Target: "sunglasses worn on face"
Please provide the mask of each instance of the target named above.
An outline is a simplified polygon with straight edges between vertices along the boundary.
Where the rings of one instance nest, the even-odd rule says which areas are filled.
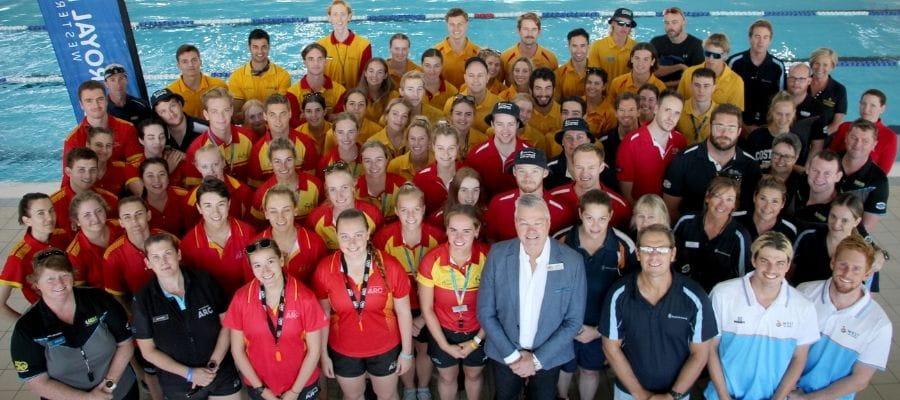
[[[631,23],[630,21],[620,20],[613,20],[613,24],[614,23],[621,27],[630,27]]]
[[[724,57],[724,53],[720,53],[708,51],[709,50],[704,50],[704,57],[709,58],[717,59],[721,59]]]

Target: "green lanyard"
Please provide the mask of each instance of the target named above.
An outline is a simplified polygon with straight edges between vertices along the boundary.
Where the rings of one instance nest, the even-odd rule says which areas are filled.
[[[470,273],[472,269],[473,269],[471,265],[465,268],[465,279],[461,291],[458,287],[457,281],[455,277],[456,275],[451,264],[450,268],[450,272],[451,282],[456,299],[458,305],[463,305],[465,294],[467,290],[469,283]]]
[[[417,250],[410,251],[405,245],[402,248],[409,267],[409,274],[414,275],[416,274],[419,266],[425,254],[424,247],[421,243]],[[417,263],[413,263],[413,257],[410,253],[416,254]],[[425,239],[423,237],[420,241]]]

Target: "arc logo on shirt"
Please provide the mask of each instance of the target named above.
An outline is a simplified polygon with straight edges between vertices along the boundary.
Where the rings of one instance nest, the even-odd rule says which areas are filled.
[[[842,326],[841,329],[841,333],[843,333],[855,339],[859,338],[860,333],[853,331],[849,329],[848,330],[846,326]]]
[[[205,305],[198,310],[198,319],[201,319],[206,316],[214,314],[214,312],[211,306],[209,305]]]
[[[795,325],[793,321],[786,321],[776,320],[776,327],[781,328],[791,328]]]
[[[376,287],[372,287],[368,288],[367,292],[371,294],[384,294],[385,292],[385,288],[380,286],[374,286]]]
[[[288,310],[285,315],[285,319],[298,319],[300,316],[299,312],[295,310]]]

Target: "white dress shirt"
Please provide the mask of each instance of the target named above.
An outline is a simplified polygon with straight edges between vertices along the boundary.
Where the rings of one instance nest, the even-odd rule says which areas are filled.
[[[536,269],[532,272],[530,257],[525,251],[524,247],[520,243],[519,262],[519,338],[519,346],[524,349],[532,349],[537,331],[547,278],[550,253],[550,240],[548,236],[540,255],[536,259]],[[508,364],[514,362],[521,356],[517,349],[503,360]]]

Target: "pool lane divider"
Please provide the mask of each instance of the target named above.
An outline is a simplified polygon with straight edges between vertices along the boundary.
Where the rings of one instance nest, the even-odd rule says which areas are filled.
[[[321,23],[328,22],[326,16],[298,16],[296,17],[262,17],[219,19],[194,19],[152,20],[132,22],[133,29],[174,29],[201,26],[236,25],[265,25],[288,24]],[[900,16],[900,9],[882,9],[878,10],[781,10],[707,11],[697,10],[684,12],[687,17],[836,17],[859,16]],[[432,13],[428,14],[404,14],[358,15],[352,16],[354,21],[388,22],[444,20],[445,14]],[[536,13],[543,18],[596,18],[613,16],[613,10],[602,10],[600,11],[545,11]],[[471,14],[474,19],[513,19],[518,17],[522,12],[477,12]],[[10,26],[0,26],[0,32],[43,31],[45,25],[12,25]],[[634,11],[635,17],[662,17],[662,11]]]

